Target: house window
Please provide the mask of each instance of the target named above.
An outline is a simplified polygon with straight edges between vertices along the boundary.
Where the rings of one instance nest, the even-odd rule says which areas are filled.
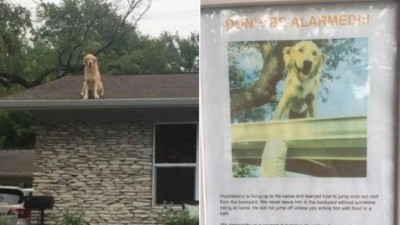
[[[155,204],[171,203],[178,204],[186,200],[195,200],[197,195],[197,158],[198,153],[197,132],[197,124],[155,124],[154,157],[154,188]]]

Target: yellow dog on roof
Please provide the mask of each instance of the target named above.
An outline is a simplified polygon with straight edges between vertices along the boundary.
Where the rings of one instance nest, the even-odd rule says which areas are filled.
[[[84,73],[84,80],[81,95],[84,99],[88,99],[89,95],[93,95],[94,98],[97,99],[104,95],[104,91],[103,84],[101,80],[101,76],[99,70],[97,62],[97,58],[93,55],[91,54],[87,54],[84,58],[84,66],[85,64]]]

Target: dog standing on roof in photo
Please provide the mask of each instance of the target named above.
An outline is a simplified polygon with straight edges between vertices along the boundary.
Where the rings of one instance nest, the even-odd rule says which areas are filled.
[[[280,100],[274,115],[274,120],[313,117],[315,117],[317,110],[316,100],[320,86],[320,79],[326,56],[321,51],[315,43],[311,41],[301,41],[291,47],[285,47],[283,53],[284,64],[287,75],[285,82],[284,92],[282,97]]]
[[[101,76],[99,70],[97,62],[97,58],[93,55],[91,54],[87,54],[84,58],[84,80],[81,95],[84,99],[88,99],[90,95],[91,96],[92,96],[96,99],[98,99],[104,95],[104,91],[103,84],[101,80]]]

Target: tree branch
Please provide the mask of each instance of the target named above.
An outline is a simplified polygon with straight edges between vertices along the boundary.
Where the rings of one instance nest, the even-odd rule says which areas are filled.
[[[261,72],[260,77],[254,84],[249,87],[237,89],[230,90],[231,102],[231,111],[236,112],[250,109],[264,104],[273,102],[276,97],[276,86],[279,81],[284,78],[283,74],[282,55],[283,47],[290,45],[290,42],[280,42],[274,46],[273,46],[272,42],[259,42],[259,49],[262,55],[263,59],[263,66]]]
[[[26,88],[30,88],[38,85],[42,83],[42,82],[48,75],[54,71],[54,69],[49,69],[45,71],[40,75],[33,80],[28,80],[26,79],[21,75],[13,73],[0,73],[0,83],[5,86],[8,87],[9,87],[13,84],[18,84]]]
[[[128,3],[129,7],[122,19],[120,24],[117,27],[113,35],[110,39],[105,45],[94,52],[94,56],[95,54],[96,56],[107,49],[126,34],[134,29],[135,29],[137,24],[148,10],[150,8],[151,2],[150,0],[149,3],[139,16],[131,26],[131,27],[123,32],[120,32],[121,28],[125,25],[127,20],[129,16],[133,11],[142,1],[143,0],[140,0],[136,2],[135,1],[131,1]]]

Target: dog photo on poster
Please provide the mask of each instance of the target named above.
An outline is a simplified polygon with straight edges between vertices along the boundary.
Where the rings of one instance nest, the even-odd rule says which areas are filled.
[[[230,97],[232,153],[232,173],[234,177],[367,177],[367,101],[369,94],[368,53],[368,38],[339,38],[335,39],[291,40],[232,41],[228,43],[228,62]]]

